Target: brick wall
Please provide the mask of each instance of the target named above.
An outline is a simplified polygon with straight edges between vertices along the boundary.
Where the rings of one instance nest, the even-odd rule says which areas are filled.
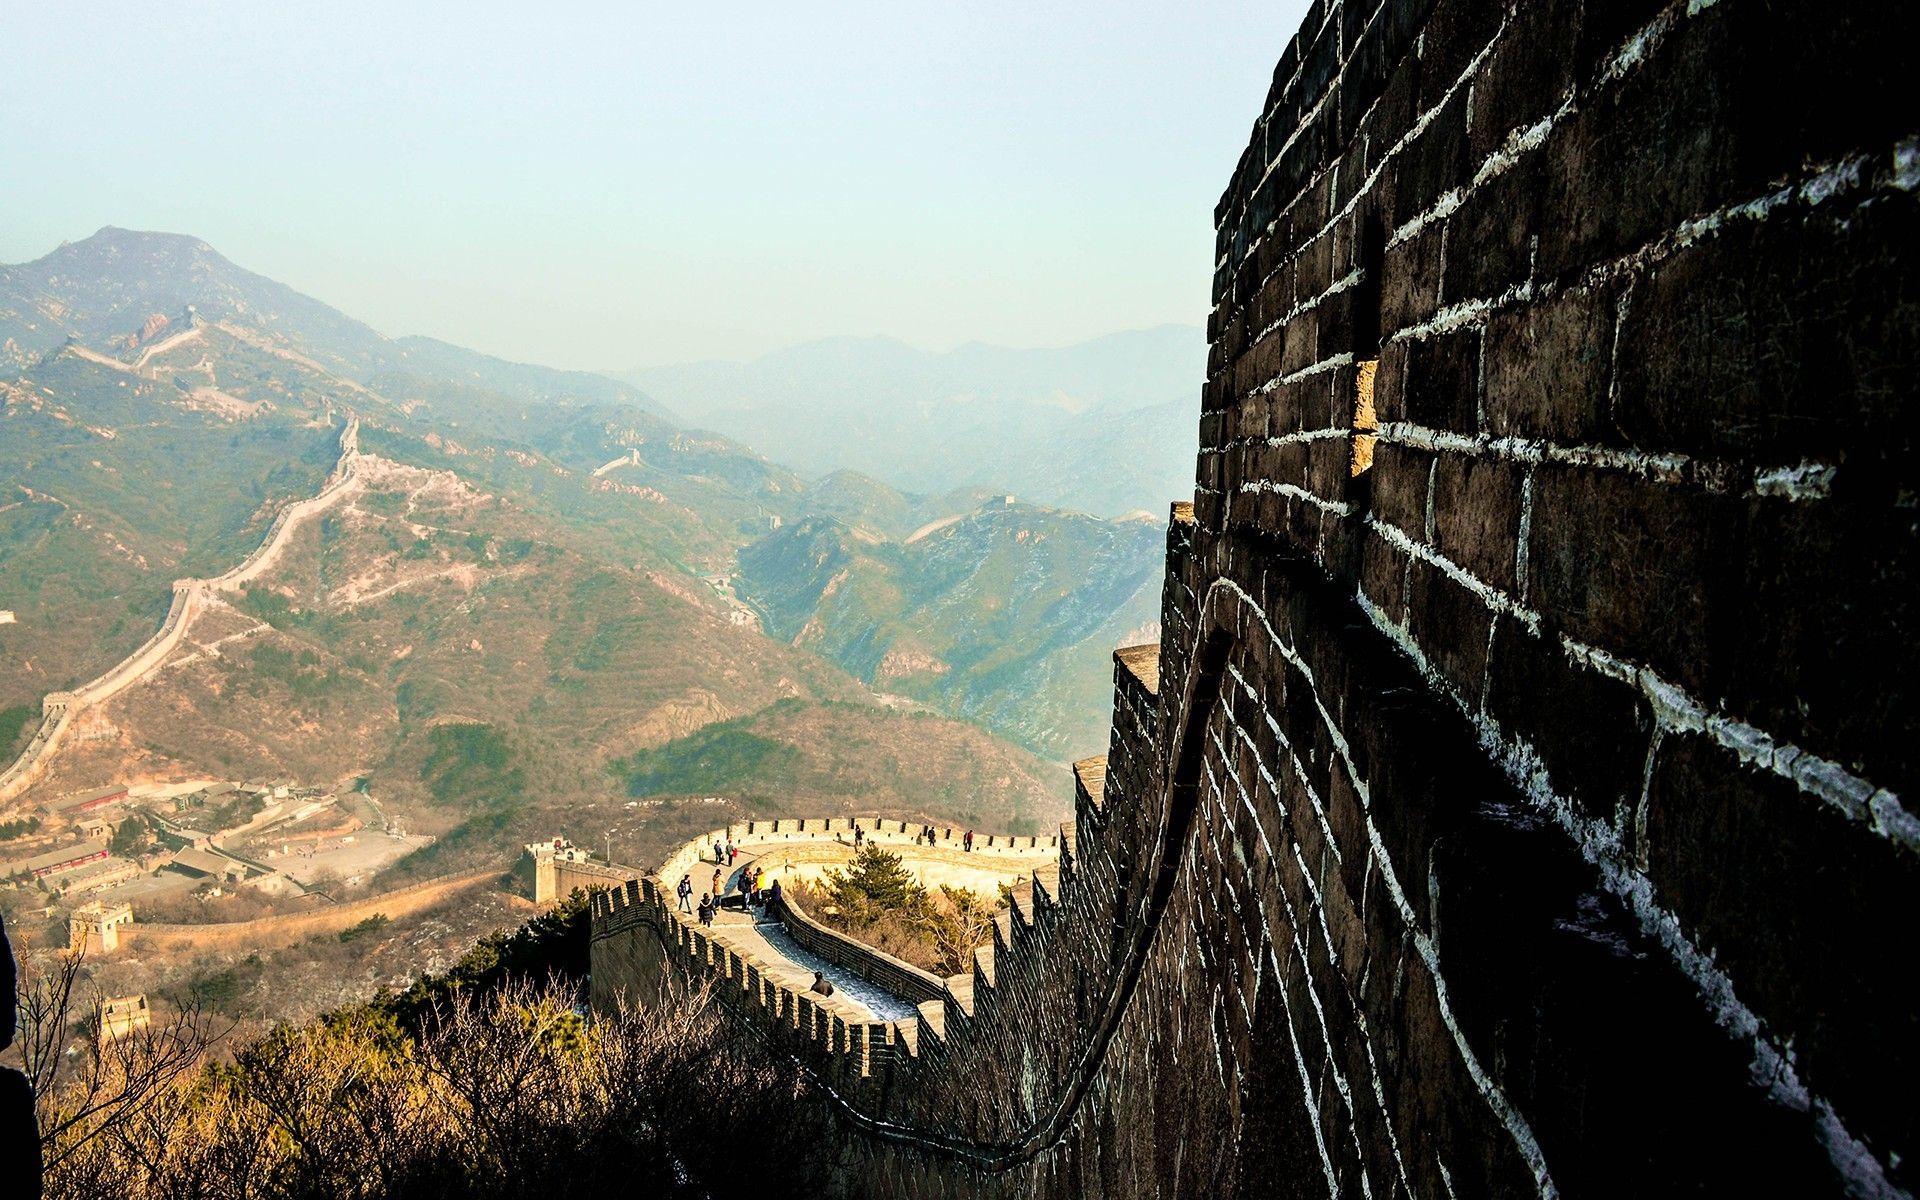
[[[1910,99],[1917,59],[1896,6],[1750,0],[1446,2],[1315,4],[1290,48],[1217,213],[1218,257],[1195,495],[1170,521],[1161,653],[1118,655],[1113,738],[1105,758],[1085,760],[1067,868],[998,939],[966,1000],[953,996],[860,1085],[836,1087],[863,1193],[912,1196],[1910,1194],[1916,1186],[1920,1009],[1900,982],[1916,958],[1920,825],[1913,815],[1916,519],[1910,397],[1920,341],[1920,117]]]

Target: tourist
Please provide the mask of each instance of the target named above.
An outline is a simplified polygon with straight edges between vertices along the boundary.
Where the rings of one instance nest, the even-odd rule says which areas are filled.
[[[717,864],[723,862],[724,853],[724,849],[720,840],[717,839],[713,844],[713,852],[714,856],[713,861]]]
[[[783,896],[782,887],[777,877],[771,885],[766,898],[767,909],[770,914],[777,915],[782,911]]]
[[[754,873],[753,894],[756,903],[764,903],[764,894],[766,887],[766,872],[764,868],[756,868]]]
[[[707,893],[703,893],[698,907],[698,921],[703,926],[711,926],[714,922],[714,904],[713,897]]]
[[[728,868],[732,866],[738,854],[738,846],[729,838],[725,844],[726,862]]]
[[[694,911],[691,898],[693,890],[689,875],[683,875],[676,889],[679,903],[679,910],[690,914]]]
[[[814,975],[814,980],[809,990],[824,997],[833,995],[835,990],[833,985],[826,980],[822,972],[816,971]]]
[[[716,868],[712,876],[711,894],[713,895],[716,907],[720,904],[720,898],[724,895],[723,876],[722,868]]]
[[[970,853],[973,848],[974,838],[974,832],[970,829],[965,832],[964,839],[964,851]]]
[[[857,850],[863,845],[865,836],[864,831],[856,822],[854,826],[854,844]]]

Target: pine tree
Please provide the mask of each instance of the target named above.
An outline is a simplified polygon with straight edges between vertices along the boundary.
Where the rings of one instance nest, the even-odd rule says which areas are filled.
[[[835,902],[857,920],[870,921],[887,912],[916,912],[925,904],[926,892],[911,870],[905,867],[900,856],[870,843],[856,854],[845,873],[831,871],[827,873],[826,888]]]

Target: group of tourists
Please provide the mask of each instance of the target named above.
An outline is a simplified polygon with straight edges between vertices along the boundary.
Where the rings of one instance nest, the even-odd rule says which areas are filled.
[[[713,844],[714,861],[718,864],[712,873],[709,891],[701,892],[697,907],[693,899],[695,888],[690,874],[684,875],[676,886],[679,911],[695,915],[703,926],[712,926],[727,892],[725,881],[728,872],[739,855],[739,847],[729,839],[724,842],[716,840]],[[740,870],[733,886],[741,896],[741,907],[762,907],[777,911],[782,901],[782,887],[777,879],[769,881],[767,869],[763,865],[751,864]]]

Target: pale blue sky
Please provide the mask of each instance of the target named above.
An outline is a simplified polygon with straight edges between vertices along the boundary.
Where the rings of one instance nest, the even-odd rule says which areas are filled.
[[[1061,344],[1124,328],[1205,320],[1212,213],[1305,3],[846,3],[506,4],[0,4],[0,261],[25,261],[107,224],[197,234],[238,262],[332,303],[392,334],[425,333],[504,356],[568,366],[615,367],[707,357],[744,357],[815,336],[883,333],[936,350],[974,339],[1018,346]]]

